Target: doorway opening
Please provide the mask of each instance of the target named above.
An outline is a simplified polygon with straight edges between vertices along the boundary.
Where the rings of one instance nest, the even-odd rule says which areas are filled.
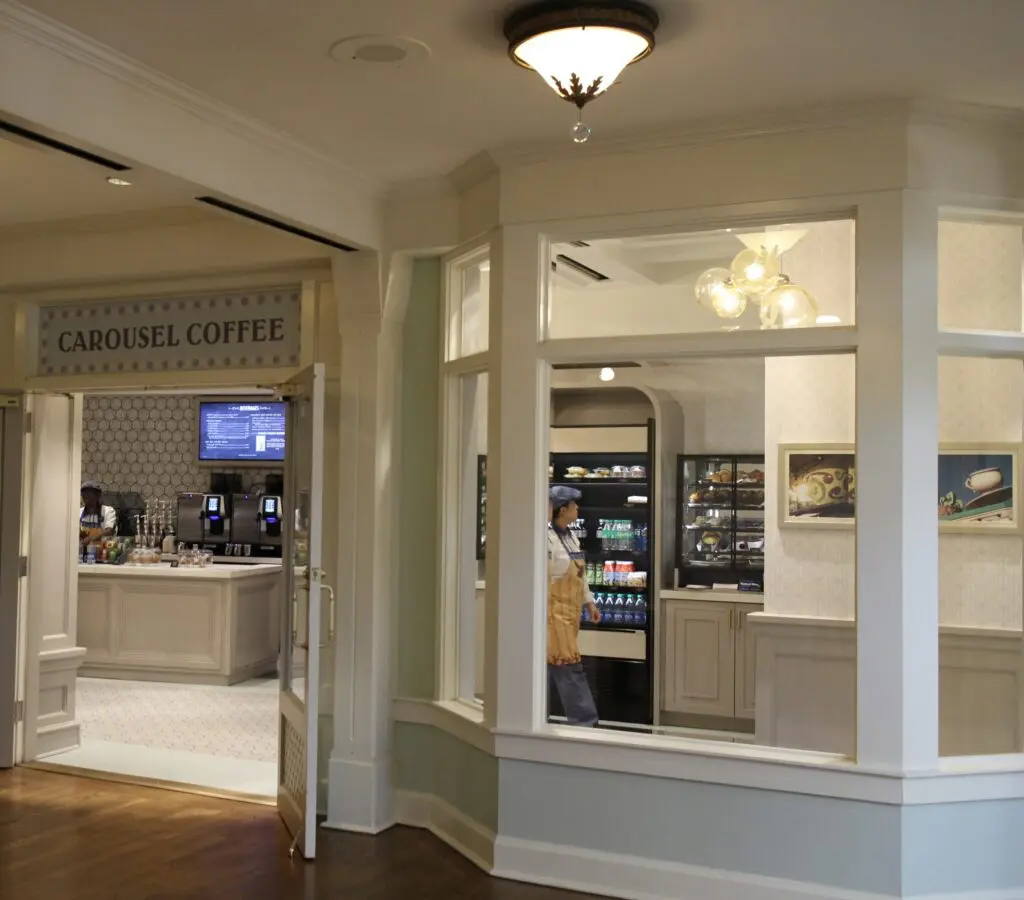
[[[82,655],[74,680],[74,721],[50,744],[38,742],[36,760],[50,765],[189,787],[272,802],[277,794],[279,745],[278,712],[281,617],[284,587],[282,572],[286,403],[266,392],[241,391],[222,396],[150,391],[80,395],[70,421],[72,473],[77,469],[78,542],[73,578],[77,592],[76,644]],[[44,498],[45,507],[65,505],[69,498]],[[40,704],[45,703],[46,683],[40,683]],[[60,440],[51,429],[41,439]]]

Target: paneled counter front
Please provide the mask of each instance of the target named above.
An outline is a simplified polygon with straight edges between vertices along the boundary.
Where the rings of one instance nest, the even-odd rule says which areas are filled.
[[[662,683],[662,718],[666,723],[737,730],[752,729],[755,715],[756,639],[748,624],[748,617],[763,610],[763,594],[733,590],[703,590],[682,588],[661,590],[663,609],[661,673]]]
[[[280,564],[226,565],[197,568],[173,568],[169,565],[131,566],[80,565],[79,569],[78,643],[87,650],[79,675],[137,680],[226,685],[276,672],[279,648],[279,616],[283,583]]]

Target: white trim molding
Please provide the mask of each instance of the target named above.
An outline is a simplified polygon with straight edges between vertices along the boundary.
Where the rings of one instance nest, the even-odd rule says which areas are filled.
[[[496,838],[495,833],[466,815],[439,797],[429,794],[398,790],[395,795],[395,817],[398,824],[426,829],[484,871],[490,873],[493,867]]]
[[[396,698],[392,703],[392,715],[396,722],[423,725],[436,728],[489,755],[494,755],[494,740],[490,731],[485,727],[483,710],[462,701],[435,701],[407,698]]]
[[[636,900],[690,900],[698,897],[704,900],[881,900],[887,896],[777,878],[591,850],[579,847],[499,836],[495,844],[493,874],[498,877],[585,893]]]

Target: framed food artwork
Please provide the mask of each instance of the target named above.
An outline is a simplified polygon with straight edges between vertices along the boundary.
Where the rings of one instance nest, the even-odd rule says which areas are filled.
[[[855,520],[856,494],[855,455],[853,445],[837,444],[779,445],[780,482],[779,501],[779,527],[851,528]]]
[[[982,534],[1020,534],[1023,529],[1016,485],[1019,479],[1020,445],[1012,443],[979,444],[941,444],[938,451],[937,513],[939,528],[942,532]],[[780,527],[851,527],[855,520],[856,498],[855,454],[852,445],[780,445]]]
[[[1019,444],[944,444],[940,446],[938,462],[938,517],[941,531],[967,533],[1021,533],[1021,518],[1016,485],[1019,473]]]

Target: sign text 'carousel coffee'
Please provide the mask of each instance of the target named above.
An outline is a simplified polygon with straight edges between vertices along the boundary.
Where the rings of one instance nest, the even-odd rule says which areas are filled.
[[[37,310],[36,373],[41,376],[209,370],[221,368],[265,368],[298,366],[300,355],[301,292],[297,287],[167,299],[135,300],[44,306]]]

